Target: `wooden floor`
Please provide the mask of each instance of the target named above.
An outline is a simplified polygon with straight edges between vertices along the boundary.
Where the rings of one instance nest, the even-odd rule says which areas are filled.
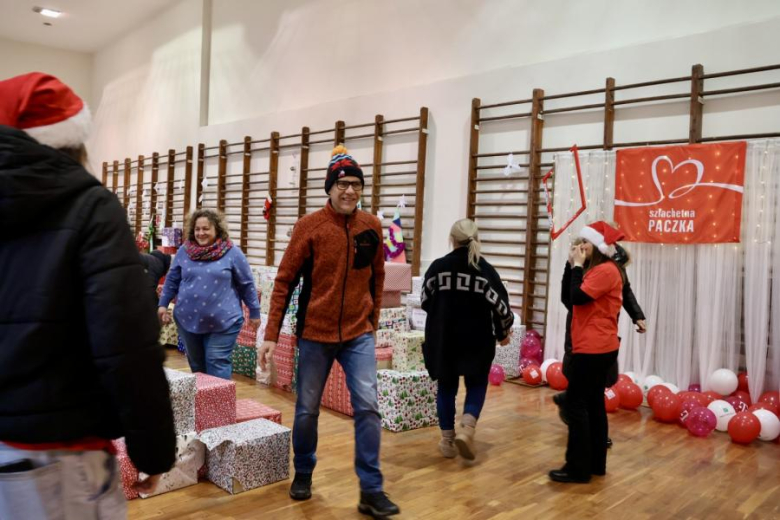
[[[609,414],[614,447],[609,453],[607,477],[594,478],[590,485],[558,484],[548,480],[547,471],[562,465],[567,430],[559,421],[550,388],[537,389],[506,383],[499,387],[491,386],[477,432],[479,454],[474,464],[442,458],[437,452],[438,428],[430,428],[401,433],[382,432],[382,462],[386,490],[403,512],[396,518],[419,519],[604,519],[630,520],[653,519],[780,519],[780,444],[757,441],[746,447],[734,445],[725,433],[714,432],[706,439],[696,439],[676,425],[663,425],[653,421],[648,410]],[[289,480],[232,496],[208,482],[145,500],[138,499],[129,503],[129,519],[335,519],[366,518],[357,512],[358,486],[353,467],[353,424],[351,418],[324,409],[320,416],[318,467],[314,474],[313,499],[296,503],[288,497]],[[284,425],[292,428],[294,396],[275,389],[265,389],[246,377],[236,376],[239,398],[253,398],[281,410]],[[186,360],[174,351],[169,351],[168,367],[186,369]]]

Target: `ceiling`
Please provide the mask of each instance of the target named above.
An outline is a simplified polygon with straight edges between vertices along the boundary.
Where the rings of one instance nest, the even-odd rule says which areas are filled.
[[[0,37],[13,40],[80,52],[93,53],[130,31],[140,23],[180,0],[0,0]],[[63,15],[56,19],[47,18],[31,11],[36,6],[63,11]],[[45,26],[43,22],[49,22],[53,26]]]

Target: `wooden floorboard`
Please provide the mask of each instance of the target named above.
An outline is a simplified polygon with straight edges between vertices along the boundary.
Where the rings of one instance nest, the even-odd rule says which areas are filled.
[[[606,519],[629,520],[658,519],[780,519],[780,445],[758,441],[747,447],[732,444],[725,433],[714,432],[706,439],[696,439],[676,425],[663,425],[653,421],[649,409],[643,408],[638,412],[620,411],[609,416],[614,447],[609,454],[607,475],[584,485],[552,483],[546,476],[547,471],[562,465],[567,430],[559,421],[550,389],[507,384],[489,389],[487,402],[477,429],[479,455],[474,464],[440,458],[437,450],[438,428],[430,428],[400,433],[382,432],[382,463],[386,490],[402,509],[401,519]],[[138,499],[129,503],[129,519],[345,519],[365,518],[357,512],[358,486],[353,467],[353,424],[351,418],[323,409],[321,414],[317,470],[314,474],[313,499],[294,503],[287,495],[290,480],[232,496],[208,482],[145,500]],[[278,390],[263,388],[250,379],[236,375],[238,398],[253,398],[283,411],[283,424],[292,428],[294,396]],[[185,359],[175,351],[169,351],[168,367],[187,369]]]

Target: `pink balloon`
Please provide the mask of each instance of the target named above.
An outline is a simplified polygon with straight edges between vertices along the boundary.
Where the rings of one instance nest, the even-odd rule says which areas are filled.
[[[489,380],[490,384],[495,385],[501,385],[505,378],[505,373],[503,367],[499,365],[493,364],[491,367],[489,374]]]
[[[527,368],[532,365],[539,365],[539,364],[536,359],[532,358],[521,357],[519,366],[521,374],[526,368]]]
[[[531,329],[526,331],[526,336],[531,336],[535,337],[540,340],[541,338],[541,336],[539,332],[533,329]]]
[[[717,423],[717,419],[714,413],[707,408],[699,406],[699,407],[694,408],[689,412],[686,424],[689,432],[693,435],[699,437],[706,437],[714,430]]]
[[[691,392],[701,392],[701,385],[699,384],[690,384],[688,388],[688,391]]]
[[[678,421],[681,426],[687,428],[687,421],[691,411],[695,408],[701,407],[700,403],[693,399],[687,399],[682,401],[678,407]]]
[[[533,359],[539,363],[541,363],[542,351],[541,340],[535,336],[526,335],[522,341],[520,350],[521,358]]]
[[[736,396],[730,396],[723,399],[727,402],[732,405],[737,413],[747,411],[749,407],[748,404],[738,397]]]

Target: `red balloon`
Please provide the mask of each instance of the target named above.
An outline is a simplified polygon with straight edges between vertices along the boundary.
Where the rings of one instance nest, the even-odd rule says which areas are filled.
[[[619,374],[618,379],[618,383],[624,382],[627,383],[633,383],[633,380],[628,376],[624,374]]]
[[[691,411],[695,408],[701,406],[697,400],[693,399],[680,399],[680,401],[677,409],[678,423],[683,427],[687,428],[686,422],[689,416]]]
[[[612,413],[617,411],[620,405],[620,394],[613,388],[615,387],[605,388],[604,396],[605,404],[605,408],[608,413]]]
[[[562,372],[562,362],[555,362],[548,367],[546,375],[550,387],[556,390],[565,390],[568,385],[568,381]]]
[[[653,408],[655,401],[660,394],[672,394],[671,390],[667,387],[659,384],[652,387],[649,391],[647,395],[647,400],[650,407]]]
[[[749,412],[739,412],[728,422],[728,432],[733,442],[741,444],[749,444],[759,436],[761,429],[761,423],[755,415]]]
[[[656,396],[652,408],[655,417],[657,421],[668,423],[676,421],[679,416],[677,410],[680,399],[669,391],[668,393],[662,393]]]
[[[748,409],[748,405],[743,401],[735,396],[730,396],[723,399],[727,402],[733,406],[736,412],[746,412]]]
[[[708,398],[699,392],[694,392],[686,391],[684,392],[679,392],[677,395],[681,401],[689,400],[693,400],[697,402],[701,406],[705,407],[709,404]]]
[[[749,392],[748,385],[748,376],[746,372],[739,372],[738,377],[738,390],[740,391]]]
[[[523,380],[527,383],[533,385],[538,385],[542,382],[540,366],[533,364],[524,369],[522,373]]]
[[[642,404],[643,396],[641,388],[632,382],[621,385],[616,385],[618,392],[620,395],[620,407],[631,410],[635,410]]]
[[[722,400],[723,396],[713,391],[706,391],[708,392],[703,392],[702,396],[703,394],[707,399],[707,404],[708,404],[716,400]]]
[[[758,402],[748,407],[748,412],[752,412],[759,409],[764,409],[770,411],[776,415],[778,415],[778,408],[772,405],[771,403]]]
[[[777,414],[777,410],[780,410],[780,392],[776,391],[768,391],[761,395],[758,401],[759,402],[768,404],[774,407],[776,411],[774,412]]]

